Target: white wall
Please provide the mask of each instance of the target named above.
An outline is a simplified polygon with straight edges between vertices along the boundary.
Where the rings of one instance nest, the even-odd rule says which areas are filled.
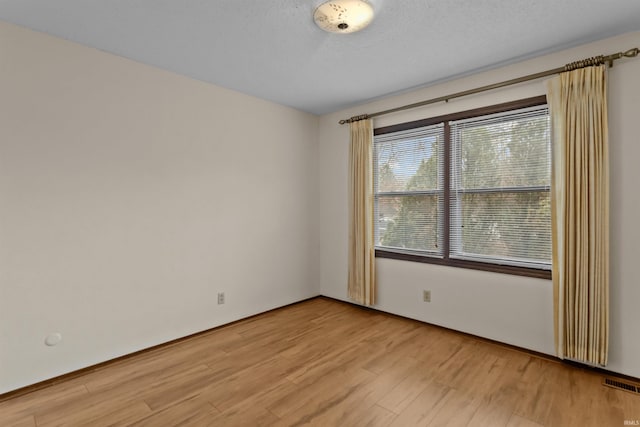
[[[0,393],[318,294],[317,179],[317,117],[156,69],[92,49],[0,22]],[[52,331],[62,333],[63,341],[55,347],[45,347],[43,338]],[[226,292],[226,305],[215,304],[218,291]]]
[[[386,259],[377,259],[379,300],[378,309],[553,355],[552,281]],[[637,165],[640,154],[638,119],[640,115],[640,59],[617,62],[610,72],[610,87],[611,201],[611,345],[609,370],[640,377],[640,342],[638,338],[640,287],[637,277],[637,257],[640,252],[640,200],[637,186],[640,181],[640,169]],[[337,120],[363,113],[370,113],[561,66],[568,62],[596,55],[612,53],[640,46],[640,33],[630,33],[625,35],[497,69],[381,100],[321,117],[319,130],[321,246],[320,259],[320,282],[322,295],[346,300],[347,254],[347,188],[348,126],[340,126]],[[376,118],[373,125],[380,127],[544,94],[544,81],[536,81],[439,104]],[[422,289],[432,289],[432,303],[422,303]]]

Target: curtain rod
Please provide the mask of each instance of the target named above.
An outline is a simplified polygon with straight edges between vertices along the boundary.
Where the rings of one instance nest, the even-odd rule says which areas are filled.
[[[564,72],[591,66],[601,65],[606,63],[612,68],[614,61],[626,57],[628,58],[637,57],[640,51],[640,48],[633,48],[624,52],[620,52],[605,56],[601,55],[573,62],[557,68],[520,77],[451,94],[390,109],[369,114],[364,114],[345,119],[339,121],[339,124],[344,124],[388,114],[444,101],[447,102],[451,99],[457,98],[490,90],[520,83],[545,77]]]

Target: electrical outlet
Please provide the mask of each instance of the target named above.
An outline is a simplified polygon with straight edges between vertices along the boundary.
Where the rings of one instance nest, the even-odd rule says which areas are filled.
[[[426,302],[431,302],[431,291],[429,290],[423,290],[423,301]]]
[[[217,301],[218,305],[225,304],[225,296],[224,292],[219,292],[217,295]]]

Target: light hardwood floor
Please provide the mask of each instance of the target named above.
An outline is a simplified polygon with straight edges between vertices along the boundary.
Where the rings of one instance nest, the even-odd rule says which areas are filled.
[[[0,403],[0,426],[177,426],[299,426],[466,426],[623,426],[625,421],[640,421],[640,396],[602,386],[600,375],[444,329],[323,298],[316,298],[232,324],[175,344],[147,352],[35,392]]]

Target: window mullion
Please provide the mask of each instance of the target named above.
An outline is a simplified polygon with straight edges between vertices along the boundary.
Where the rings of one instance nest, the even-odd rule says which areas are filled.
[[[451,131],[449,121],[445,121],[444,124],[444,168],[443,175],[444,179],[443,186],[443,196],[441,202],[443,216],[442,227],[441,231],[443,236],[443,251],[442,255],[445,260],[449,260],[450,248],[450,203],[451,161]]]

